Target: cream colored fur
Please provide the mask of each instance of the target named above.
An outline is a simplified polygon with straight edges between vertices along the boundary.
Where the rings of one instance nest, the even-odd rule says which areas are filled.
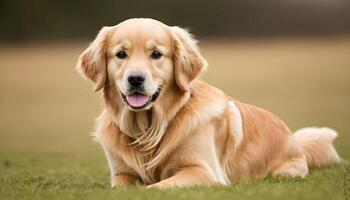
[[[335,164],[340,162],[341,160],[339,156],[332,143],[337,136],[338,135],[336,131],[332,129],[325,127],[321,128],[313,127],[305,128],[298,130],[294,133],[294,138],[295,136],[297,142],[301,148],[303,152],[306,157],[307,161],[309,167],[318,167],[323,166],[329,164]]]
[[[336,132],[327,128],[312,128],[302,129],[293,134],[284,122],[270,112],[254,106],[242,103],[226,95],[217,88],[198,80],[199,74],[207,69],[207,63],[200,53],[195,40],[187,31],[178,27],[170,27],[160,22],[150,19],[130,19],[112,27],[104,27],[96,38],[80,57],[77,66],[78,71],[95,83],[95,90],[103,90],[105,109],[97,120],[97,124],[95,136],[104,149],[111,171],[112,186],[124,186],[142,184],[152,187],[165,188],[177,186],[182,187],[198,185],[229,184],[240,179],[250,177],[261,177],[270,172],[275,175],[294,176],[307,176],[310,167],[316,167],[337,163],[341,160],[332,144],[333,139],[337,136]],[[160,93],[159,97],[145,108],[139,109],[132,108],[120,97],[127,92],[126,74],[131,71],[139,71],[145,74],[145,93],[150,96],[159,89]],[[126,59],[119,59],[114,55],[123,49],[127,54]],[[155,49],[163,55],[158,59],[154,59],[149,56]]]

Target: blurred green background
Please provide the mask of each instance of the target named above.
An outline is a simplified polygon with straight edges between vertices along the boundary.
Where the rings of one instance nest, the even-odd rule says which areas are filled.
[[[266,108],[279,116],[294,130],[307,126],[328,126],[338,130],[339,136],[334,143],[343,159],[350,160],[350,152],[350,1],[344,0],[287,0],[281,1],[273,0],[263,1],[253,0],[223,1],[198,0],[158,1],[80,1],[19,1],[0,0],[0,199],[208,199],[282,199],[347,199],[350,194],[350,170],[348,165],[313,170],[306,179],[290,178],[268,178],[236,183],[231,186],[210,188],[176,189],[165,191],[147,190],[143,188],[109,189],[109,170],[102,150],[92,139],[89,133],[93,131],[94,119],[104,107],[99,93],[92,93],[92,84],[80,78],[74,69],[77,58],[102,26],[116,24],[125,19],[133,17],[152,17],[168,24],[189,27],[200,40],[199,46],[209,63],[209,69],[202,78],[239,100]]]

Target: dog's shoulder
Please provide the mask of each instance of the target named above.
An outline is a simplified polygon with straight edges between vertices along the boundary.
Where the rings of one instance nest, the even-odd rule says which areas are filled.
[[[191,90],[191,97],[186,105],[186,109],[192,111],[192,113],[196,113],[200,116],[205,116],[209,118],[213,118],[221,116],[227,108],[228,104],[228,100],[226,96],[222,91],[211,85],[207,83],[197,80],[193,82]]]

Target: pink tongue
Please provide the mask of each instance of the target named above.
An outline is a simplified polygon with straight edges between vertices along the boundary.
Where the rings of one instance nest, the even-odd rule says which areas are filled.
[[[134,107],[141,107],[147,103],[148,97],[144,95],[136,93],[137,94],[133,94],[126,97],[127,100],[130,105]]]

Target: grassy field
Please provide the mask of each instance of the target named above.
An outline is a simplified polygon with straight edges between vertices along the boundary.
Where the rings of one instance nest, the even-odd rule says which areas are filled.
[[[92,92],[92,85],[87,81],[83,81],[73,70],[77,57],[87,44],[52,44],[44,45],[0,46],[0,199],[148,199],[282,199],[350,199],[350,166],[346,165],[313,170],[307,178],[267,178],[235,183],[229,186],[217,186],[210,188],[200,187],[185,189],[172,189],[164,191],[148,190],[142,187],[111,189],[109,183],[109,171],[102,150],[91,138],[89,133],[93,130],[94,119],[102,109],[100,94]],[[269,109],[285,120],[292,130],[307,126],[327,126],[335,128],[340,134],[335,143],[340,154],[345,160],[350,160],[350,38],[335,38],[331,39],[300,39],[278,40],[236,41],[209,41],[200,43],[204,56],[208,59],[210,66],[203,79],[220,88],[237,99]]]

